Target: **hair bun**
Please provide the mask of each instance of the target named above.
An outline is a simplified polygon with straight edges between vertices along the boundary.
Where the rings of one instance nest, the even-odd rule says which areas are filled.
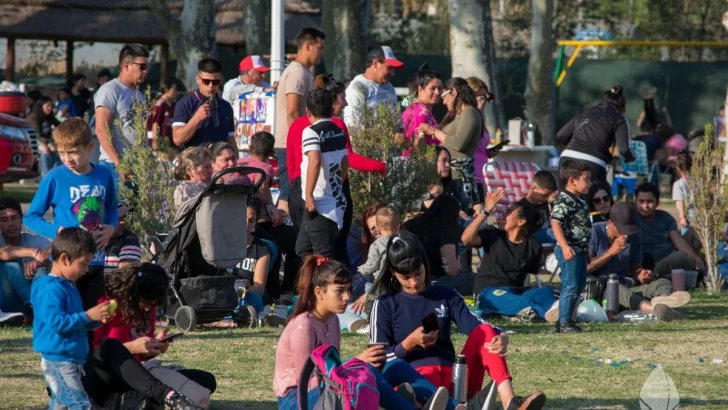
[[[422,72],[423,71],[429,71],[430,69],[429,64],[425,62],[420,65],[418,71]]]
[[[613,87],[612,87],[609,92],[618,96],[624,95],[623,94],[624,89],[622,85],[617,85]]]

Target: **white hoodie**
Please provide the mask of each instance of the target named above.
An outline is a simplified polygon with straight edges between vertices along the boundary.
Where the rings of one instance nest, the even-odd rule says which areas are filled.
[[[361,118],[361,112],[363,108],[362,104],[366,104],[370,109],[375,109],[380,103],[391,106],[393,110],[399,110],[399,107],[395,90],[391,83],[381,84],[369,80],[362,74],[355,77],[350,83],[346,90],[345,97],[348,105],[344,108],[344,121],[348,128],[360,127]]]

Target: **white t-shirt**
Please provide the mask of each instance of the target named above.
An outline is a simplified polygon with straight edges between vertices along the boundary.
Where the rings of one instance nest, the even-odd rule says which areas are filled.
[[[301,181],[303,189],[302,196],[305,201],[305,189],[307,182],[307,172],[309,160],[306,154],[311,151],[319,151],[321,156],[321,168],[313,193],[314,201],[318,213],[327,218],[337,223],[340,230],[343,225],[343,214],[348,202],[343,194],[341,165],[343,160],[347,155],[346,138],[343,130],[338,127],[329,119],[322,119],[304,129],[302,137],[302,147],[303,159],[301,165]]]
[[[134,122],[136,115],[134,108],[134,103],[138,102],[143,108],[145,99],[143,94],[138,89],[129,87],[116,78],[101,86],[96,93],[94,97],[95,107],[104,107],[110,110],[113,116],[113,121],[110,127],[112,142],[116,153],[121,157],[123,153],[125,146],[132,143],[135,135]],[[100,161],[109,161],[109,156],[102,146],[100,156]],[[120,130],[116,122],[117,120],[121,120],[122,126]],[[143,121],[146,125],[146,118],[142,118]]]
[[[222,98],[227,101],[232,105],[234,101],[236,96],[241,94],[253,92],[263,92],[265,89],[270,88],[270,84],[268,84],[264,80],[260,87],[253,84],[244,84],[239,76],[228,80],[224,85],[222,94]]]
[[[396,112],[400,111],[395,90],[391,83],[381,84],[375,82],[368,79],[362,74],[355,77],[350,83],[346,90],[345,97],[348,105],[344,108],[344,120],[348,128],[359,127],[361,124],[361,112],[365,104],[371,109],[375,110],[379,104],[384,104],[389,106]]]
[[[29,233],[21,233],[21,238],[20,242],[19,247],[24,248],[28,248],[45,250],[51,247],[51,242],[47,238],[37,235]],[[5,246],[6,244],[4,239],[0,234],[0,246]],[[29,261],[34,258],[21,258],[24,263]]]

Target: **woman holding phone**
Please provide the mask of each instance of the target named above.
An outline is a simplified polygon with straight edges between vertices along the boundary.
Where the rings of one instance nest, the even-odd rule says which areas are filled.
[[[310,255],[305,260],[301,268],[297,285],[299,298],[277,345],[273,388],[278,400],[278,410],[298,410],[299,403],[298,396],[299,374],[314,349],[321,344],[330,344],[340,351],[341,332],[337,315],[344,312],[349,301],[352,276],[350,272],[342,263],[315,255]],[[374,343],[356,357],[370,365],[376,378],[380,399],[380,407],[390,410],[411,409],[420,408],[414,403],[417,399],[425,401],[424,409],[437,410],[444,410],[448,399],[447,389],[435,387],[402,360],[387,360],[384,345]],[[312,379],[308,384],[308,405],[311,410],[318,400],[320,393],[316,380]],[[399,386],[396,393],[391,386]]]
[[[467,358],[469,407],[481,408],[489,389],[481,390],[486,370],[497,386],[497,390],[505,410],[540,410],[546,401],[545,395],[539,390],[526,397],[515,396],[505,358],[508,345],[508,337],[499,329],[485,322],[467,307],[462,296],[452,289],[429,284],[429,268],[424,250],[417,241],[393,236],[389,243],[387,253],[387,269],[374,284],[374,291],[383,294],[373,305],[370,317],[370,343],[383,343],[386,347],[387,360],[405,360],[435,386],[450,386],[453,362],[456,355],[451,336],[451,322],[455,321],[457,328],[469,336],[461,352]],[[457,404],[451,399],[446,409],[454,409]]]

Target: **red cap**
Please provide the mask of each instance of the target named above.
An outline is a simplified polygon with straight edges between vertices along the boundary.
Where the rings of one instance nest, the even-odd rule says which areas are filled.
[[[239,71],[246,71],[252,69],[254,69],[259,72],[267,72],[271,70],[263,64],[263,59],[258,55],[246,56],[240,63],[239,66]]]
[[[395,56],[391,47],[387,46],[382,46],[380,47],[385,63],[386,63],[394,68],[400,68],[404,66],[404,63],[398,60]]]

